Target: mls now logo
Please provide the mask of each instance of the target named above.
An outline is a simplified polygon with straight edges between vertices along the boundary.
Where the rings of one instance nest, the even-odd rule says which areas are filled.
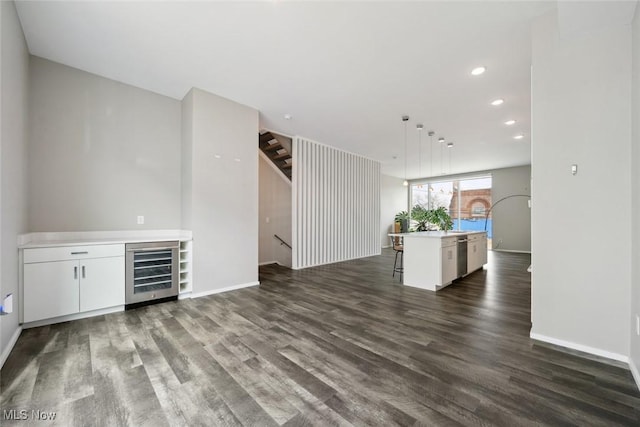
[[[3,419],[8,420],[25,420],[29,419],[29,411],[25,410],[19,410],[13,409],[11,410],[3,410]]]
[[[54,412],[38,410],[21,410],[14,409],[10,410],[3,410],[3,420],[27,420],[29,419],[43,421],[48,420],[50,421],[55,419],[57,414]]]

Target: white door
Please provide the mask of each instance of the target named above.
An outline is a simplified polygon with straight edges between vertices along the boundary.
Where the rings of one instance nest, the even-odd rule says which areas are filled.
[[[80,310],[82,312],[117,306],[125,304],[125,266],[124,257],[110,257],[108,258],[87,259],[80,262]]]
[[[78,313],[79,309],[79,287],[78,283],[79,271],[79,261],[72,261],[64,261],[24,264],[24,322],[29,322],[71,314]]]

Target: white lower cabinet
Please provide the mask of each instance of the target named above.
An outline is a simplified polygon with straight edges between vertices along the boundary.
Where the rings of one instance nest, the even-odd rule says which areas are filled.
[[[125,286],[124,282],[125,274],[125,266],[123,257],[111,257],[109,258],[89,259],[81,261],[80,265],[79,298],[79,308],[80,312],[95,310],[125,304]]]
[[[53,262],[24,264],[24,321],[28,322],[78,313],[79,307],[78,261],[57,261]]]
[[[487,239],[486,234],[478,234],[469,236],[468,241],[467,268],[467,272],[470,273],[483,267],[483,265],[487,263]]]
[[[453,245],[453,246],[442,247],[442,269],[441,284],[451,283],[450,282],[457,278],[457,246]]]
[[[75,247],[64,247],[25,249],[23,257],[23,322],[30,322],[123,305],[125,300],[124,244]]]

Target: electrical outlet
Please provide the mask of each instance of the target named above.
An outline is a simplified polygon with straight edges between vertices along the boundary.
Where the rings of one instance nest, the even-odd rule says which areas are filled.
[[[143,215],[139,215],[138,217],[137,215],[137,224],[139,225],[143,225],[144,223],[144,217]]]

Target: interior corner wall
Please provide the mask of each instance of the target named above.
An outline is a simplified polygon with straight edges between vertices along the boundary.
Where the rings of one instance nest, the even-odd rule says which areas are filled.
[[[491,193],[493,208],[491,212],[492,220],[492,246],[494,250],[525,252],[531,252],[531,210],[528,203],[530,197],[512,197],[499,201],[503,198],[514,195],[531,195],[531,166],[521,166],[510,168],[492,170],[492,188]]]
[[[630,329],[630,363],[637,384],[640,389],[640,335],[636,329],[638,320],[640,316],[640,261],[640,221],[637,220],[640,216],[640,6],[636,6],[635,16],[633,21],[632,58],[632,158],[632,218],[637,219],[632,224],[632,261],[632,276]]]
[[[0,297],[4,298],[9,293],[13,294],[14,313],[0,316],[0,366],[8,354],[11,342],[19,329],[19,309],[20,305],[18,287],[19,278],[18,265],[17,236],[27,231],[27,155],[28,77],[29,58],[27,47],[14,3],[2,1],[0,5],[0,90],[1,94],[0,121],[1,134],[0,139],[0,225],[1,242],[0,247]]]
[[[612,26],[584,33],[560,37],[556,15],[552,13],[538,18],[534,24],[532,34],[532,306],[531,337],[620,360],[627,360],[629,354],[631,271],[631,41],[631,26]],[[572,175],[571,164],[578,164],[578,174]]]
[[[293,143],[293,178],[292,182],[293,200],[293,268],[302,268],[376,255],[380,254],[380,163],[366,158],[295,136]]]
[[[292,230],[291,211],[292,196],[291,183],[286,181],[285,177],[276,171],[271,161],[259,155],[259,260],[261,264],[274,262],[288,267],[292,266],[292,252],[290,248],[282,244],[273,236],[277,235],[290,245]]]
[[[190,147],[191,155],[191,218],[185,221],[190,222],[193,235],[193,297],[258,283],[258,112],[254,109],[210,93],[194,88],[183,103],[183,117],[190,117],[190,121],[184,124],[190,128],[183,131],[183,135],[191,135]]]
[[[29,197],[29,231],[99,231],[141,229],[178,229],[180,225],[180,170],[181,130],[180,101],[37,57],[32,56],[30,63],[29,164],[30,168]],[[137,225],[137,215],[146,217],[143,225]]]
[[[193,191],[192,187],[193,173],[192,167],[193,159],[193,90],[190,90],[182,100],[181,109],[181,191],[181,229],[186,230],[191,230],[192,226],[192,207]]]
[[[397,213],[408,210],[408,187],[403,185],[404,179],[382,174],[380,176],[380,234],[380,244],[382,248],[390,247],[391,243],[387,233],[393,232],[393,226],[395,221],[395,217]]]

